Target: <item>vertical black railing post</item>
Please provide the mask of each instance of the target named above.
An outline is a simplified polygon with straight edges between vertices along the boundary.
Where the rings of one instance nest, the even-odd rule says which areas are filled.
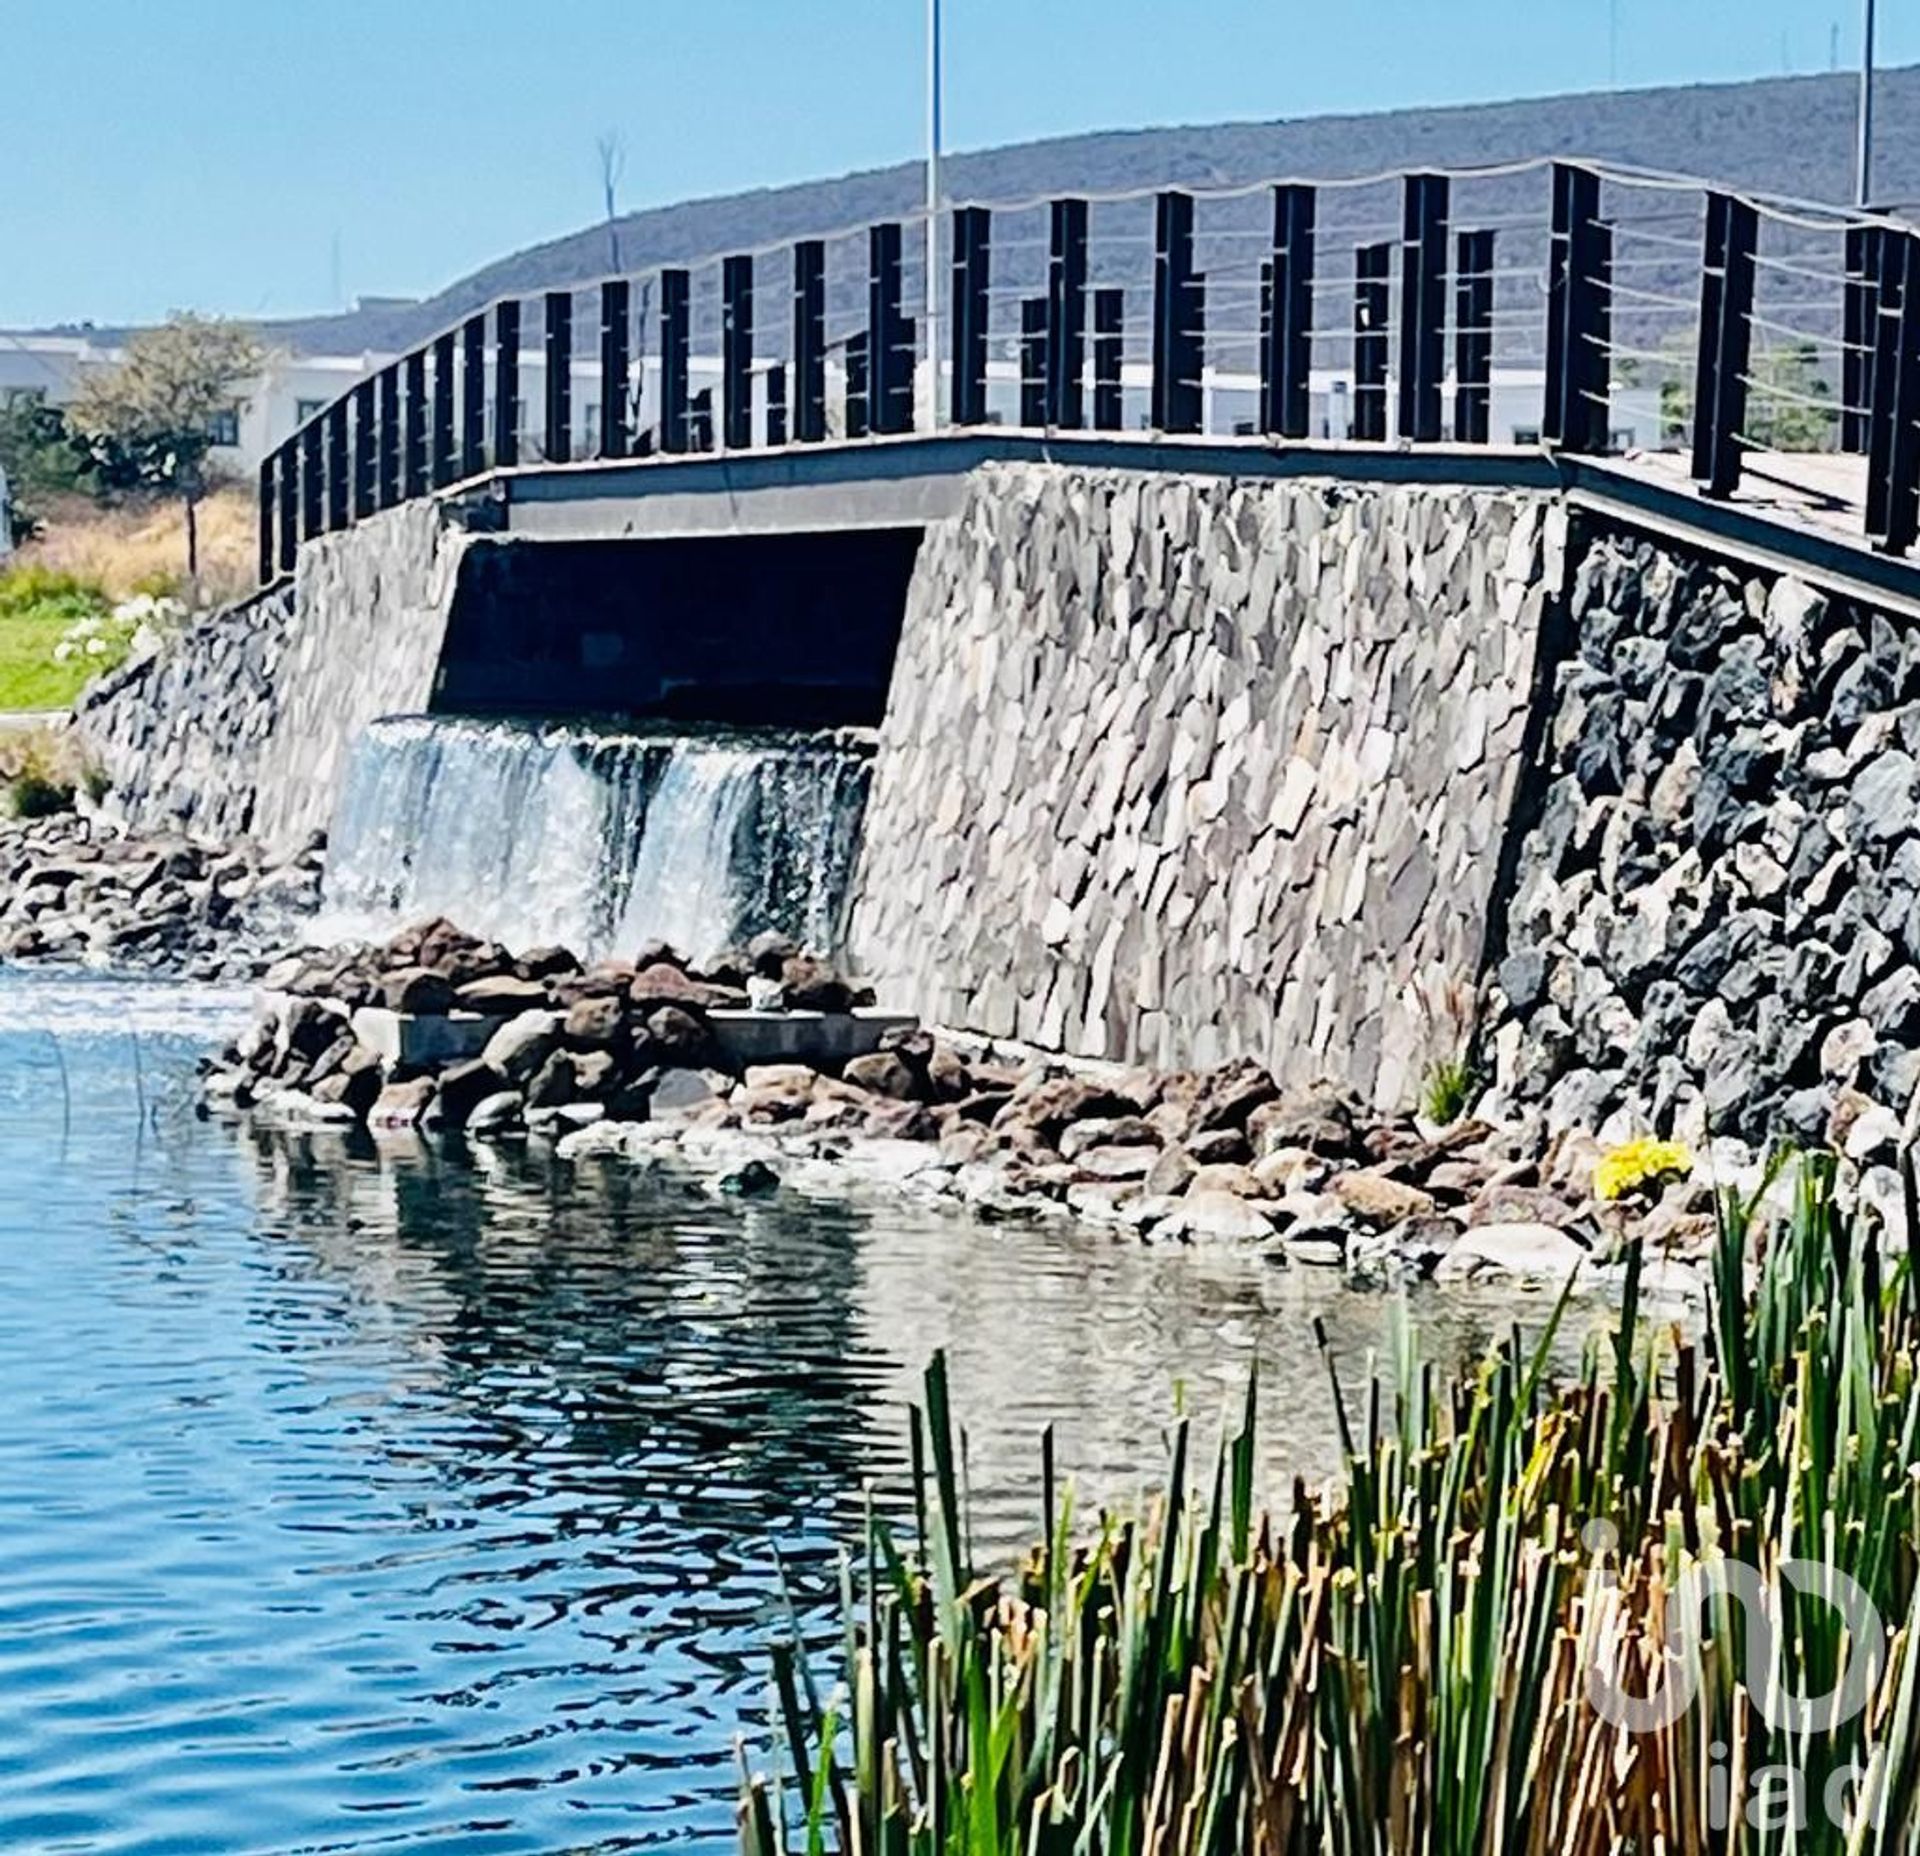
[[[818,443],[826,437],[825,252],[821,240],[807,240],[796,243],[793,255],[793,342],[792,425],[794,438],[803,443]]]
[[[302,542],[312,540],[325,531],[323,428],[323,420],[317,415],[303,427],[300,434],[301,446],[300,484],[301,488],[301,518],[300,531]]]
[[[1389,335],[1391,246],[1384,241],[1356,248],[1353,341],[1354,385],[1351,436],[1363,442],[1383,442],[1387,436],[1387,387],[1389,371]]]
[[[435,339],[433,346],[432,422],[430,464],[431,480],[435,488],[444,488],[453,481],[456,467],[455,436],[455,383],[456,335],[451,329]]]
[[[752,445],[752,369],[754,345],[754,259],[750,256],[733,256],[722,260],[722,443],[726,449],[746,449]]]
[[[544,398],[545,408],[543,450],[546,461],[563,463],[571,459],[571,412],[573,300],[571,291],[559,290],[545,293],[544,332]]]
[[[1310,435],[1310,384],[1314,257],[1315,194],[1310,186],[1283,183],[1273,189],[1273,237],[1268,269],[1267,309],[1262,358],[1262,430],[1268,435],[1300,440]]]
[[[378,506],[383,510],[393,507],[401,501],[403,438],[400,363],[393,363],[381,371],[378,380],[379,411],[378,430]]]
[[[326,521],[329,531],[343,531],[349,524],[351,514],[349,464],[348,421],[349,400],[342,395],[326,411]]]
[[[1441,439],[1448,253],[1449,182],[1442,174],[1418,172],[1407,175],[1403,183],[1398,402],[1397,435],[1413,443],[1433,443]]]
[[[1908,551],[1920,530],[1920,236],[1886,228],[1877,239],[1878,276],[1876,281],[1867,466],[1866,529],[1878,549],[1894,555]]]
[[[460,475],[464,478],[474,477],[485,468],[486,402],[485,353],[487,347],[484,314],[469,317],[462,326]]]
[[[1037,429],[1048,423],[1048,353],[1049,339],[1047,298],[1033,297],[1021,300],[1021,340],[1020,344],[1019,423],[1023,428]]]
[[[676,455],[688,451],[689,440],[690,273],[683,268],[662,271],[660,324],[662,371],[660,441],[662,450]]]
[[[353,483],[353,512],[355,520],[362,520],[373,514],[379,506],[377,478],[379,435],[376,380],[368,378],[354,389]]]
[[[1085,424],[1083,380],[1085,365],[1089,206],[1085,199],[1067,198],[1050,203],[1050,254],[1046,308],[1046,423],[1061,430],[1078,430]]]
[[[519,455],[521,307],[517,299],[500,303],[495,310],[495,339],[493,459],[496,468],[505,469],[516,467]]]
[[[953,253],[951,277],[951,321],[954,364],[951,385],[951,420],[957,426],[983,425],[987,418],[987,378],[990,307],[991,211],[983,207],[963,207],[953,213]]]
[[[871,372],[869,331],[859,330],[849,334],[844,351],[845,377],[845,435],[850,439],[862,439],[870,435],[871,428]]]
[[[1600,180],[1591,170],[1557,162],[1552,167],[1552,215],[1549,254],[1545,400],[1542,411],[1542,437],[1547,443],[1575,455],[1604,451],[1608,421],[1610,362],[1605,336],[1607,281],[1603,273],[1606,242],[1599,217]]]
[[[275,577],[278,557],[275,533],[278,453],[271,453],[263,460],[259,468],[257,516],[257,578],[260,585],[270,584]]]
[[[1093,302],[1094,341],[1093,346],[1094,393],[1093,402],[1093,426],[1100,431],[1119,431],[1124,424],[1123,372],[1124,350],[1124,290],[1116,286],[1095,290]]]
[[[713,409],[713,387],[707,386],[693,394],[690,402],[688,424],[688,448],[696,453],[713,450],[715,435]]]
[[[913,320],[902,313],[902,227],[897,221],[874,224],[869,230],[868,366],[869,372],[869,423],[875,433],[896,434],[913,429]]]
[[[600,287],[599,395],[600,405],[598,455],[603,458],[624,458],[630,451],[630,437],[628,411],[631,358],[630,284],[626,278],[607,279]]]
[[[768,366],[765,376],[765,443],[770,447],[784,446],[788,441],[787,365],[776,361]]]
[[[1843,303],[1842,413],[1841,450],[1850,453],[1863,453],[1868,449],[1876,325],[1875,295],[1880,267],[1879,248],[1881,229],[1871,224],[1848,227],[1844,240],[1845,281]]]
[[[402,474],[404,499],[411,500],[424,494],[427,488],[427,435],[428,415],[425,349],[415,349],[404,360],[404,412]]]
[[[1492,341],[1494,232],[1490,230],[1460,231],[1456,241],[1454,397],[1453,436],[1458,443],[1484,445],[1489,441]]]
[[[288,439],[277,452],[278,519],[277,524],[277,564],[281,573],[291,573],[295,568],[299,542],[299,520],[298,447],[294,440]]]
[[[1746,410],[1758,217],[1753,206],[1726,193],[1710,192],[1707,197],[1694,410],[1692,473],[1704,496],[1730,496],[1739,483]]]
[[[1151,423],[1155,429],[1170,433],[1198,432],[1202,415],[1202,345],[1200,319],[1204,307],[1193,265],[1193,196],[1177,191],[1165,191],[1156,195],[1152,404]]]

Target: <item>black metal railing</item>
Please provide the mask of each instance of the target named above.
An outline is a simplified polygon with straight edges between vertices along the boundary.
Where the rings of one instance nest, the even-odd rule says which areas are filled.
[[[515,467],[872,441],[915,432],[993,426],[1289,443],[1546,447],[1570,455],[1646,454],[1715,499],[1753,487],[1857,520],[1879,549],[1905,553],[1920,533],[1920,232],[1898,221],[1599,163],[1565,160],[1337,180],[958,206],[935,222],[898,220],[565,289],[499,300],[396,359],[318,413],[267,458],[260,472],[260,572],[265,581],[292,570],[300,543],[431,492]],[[924,286],[930,259],[942,284],[935,311]]]

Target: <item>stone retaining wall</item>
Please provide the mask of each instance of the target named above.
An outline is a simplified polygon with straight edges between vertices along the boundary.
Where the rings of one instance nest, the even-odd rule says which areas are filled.
[[[1920,628],[1777,576],[1741,570],[1627,533],[1595,529],[1578,545],[1570,595],[1571,650],[1556,672],[1540,777],[1542,804],[1519,846],[1512,903],[1502,922],[1490,1041],[1502,1093],[1560,1125],[1835,1142],[1867,1160],[1888,1156],[1920,1082]]]
[[[424,499],[302,547],[295,582],[216,614],[157,656],[102,682],[79,705],[78,722],[89,749],[112,783],[111,808],[135,831],[181,830],[210,840],[252,835],[273,850],[288,850],[329,823],[348,751],[367,723],[386,713],[424,709],[430,700],[460,560],[470,539]]]
[[[961,517],[928,532],[914,579],[878,757],[852,916],[852,952],[885,999],[942,1022],[1087,1055],[1196,1067],[1247,1054],[1287,1079],[1338,1078],[1388,1106],[1404,1105],[1426,1063],[1459,1047],[1455,1007],[1475,984],[1532,702],[1536,645],[1561,578],[1565,512],[1537,493],[1204,480],[1002,465],[979,472]]]

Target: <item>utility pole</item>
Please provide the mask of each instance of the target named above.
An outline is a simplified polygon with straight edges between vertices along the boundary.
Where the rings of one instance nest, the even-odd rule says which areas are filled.
[[[1856,205],[1864,209],[1871,204],[1872,186],[1873,94],[1875,57],[1875,0],[1863,0],[1863,39],[1857,124],[1856,179]]]
[[[940,424],[940,382],[939,345],[941,165],[942,133],[942,33],[941,0],[927,0],[926,17],[927,48],[926,65],[926,202],[924,323],[928,372],[928,428]]]

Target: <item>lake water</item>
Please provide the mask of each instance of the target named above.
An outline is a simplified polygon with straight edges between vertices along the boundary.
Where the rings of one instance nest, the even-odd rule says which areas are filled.
[[[1049,1421],[1084,1494],[1126,1500],[1156,1473],[1177,1384],[1209,1437],[1260,1361],[1268,1492],[1335,1467],[1332,1402],[1308,1330],[1318,1312],[1355,1376],[1387,1333],[1389,1303],[1309,1270],[995,1223],[897,1201],[716,1200],[692,1182],[407,1141],[273,1136],[194,1118],[192,1057],[231,1023],[240,1002],[199,991],[0,976],[0,1849],[42,1852],[561,1851],[731,1847],[732,1740],[764,1710],[764,1645],[783,1615],[778,1555],[803,1606],[830,1590],[836,1544],[853,1536],[868,1483],[898,1489],[904,1409],[932,1347],[948,1347],[981,1524],[1009,1549],[1037,1526],[1037,1433]],[[1434,1301],[1416,1312],[1436,1347],[1457,1354],[1542,1311],[1544,1297]]]

